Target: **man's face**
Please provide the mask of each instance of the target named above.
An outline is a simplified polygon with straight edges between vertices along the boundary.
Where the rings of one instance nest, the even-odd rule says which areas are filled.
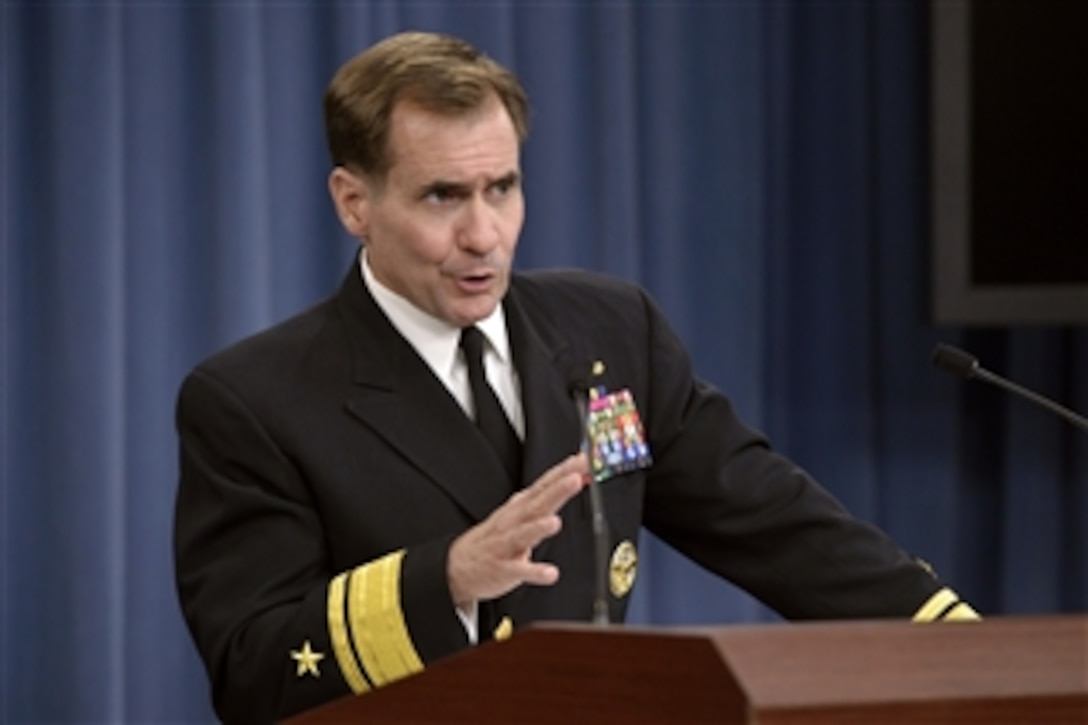
[[[392,113],[389,142],[393,161],[383,185],[364,180],[365,191],[361,203],[361,233],[366,239],[368,262],[377,279],[424,311],[461,328],[489,316],[508,289],[513,256],[525,215],[519,164],[519,142],[510,116],[496,97],[479,110],[462,117],[440,116],[411,103],[399,102]]]

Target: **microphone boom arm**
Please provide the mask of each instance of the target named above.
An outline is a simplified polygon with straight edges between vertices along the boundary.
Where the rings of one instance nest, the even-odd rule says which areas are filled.
[[[592,623],[599,626],[606,626],[610,624],[608,607],[606,580],[608,575],[607,559],[608,555],[607,548],[608,542],[604,506],[600,490],[600,485],[592,473],[588,473],[590,479],[588,484],[591,512],[594,544],[595,586]],[[573,390],[581,426],[582,450],[590,456],[590,442],[588,432],[588,409],[585,390],[578,388]]]
[[[1062,417],[1079,429],[1088,431],[1088,419],[1059,404],[1054,401],[987,370],[980,366],[978,359],[971,354],[950,345],[938,344],[932,354],[932,361],[934,365],[946,371],[970,378],[977,378],[1020,396]]]
[[[989,371],[984,368],[979,367],[974,372],[973,376],[1002,388],[1008,391],[1021,396],[1037,404],[1064,418],[1075,426],[1088,432],[1088,419],[1057,403],[1047,398]]]

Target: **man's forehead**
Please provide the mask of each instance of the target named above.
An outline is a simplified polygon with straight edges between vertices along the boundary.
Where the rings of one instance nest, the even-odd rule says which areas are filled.
[[[403,126],[393,128],[389,138],[390,175],[415,184],[427,184],[441,182],[455,184],[499,181],[520,175],[520,146],[511,124],[492,121],[477,123],[464,118],[448,117],[436,117],[432,113],[428,128],[416,129],[418,133],[407,132]]]
[[[470,133],[475,129],[486,127],[511,133],[515,144],[520,145],[514,123],[506,107],[496,95],[492,95],[479,105],[473,108],[444,111],[433,109],[418,102],[407,99],[397,101],[390,115],[389,135],[391,139],[397,136],[414,136],[448,132],[459,133]]]

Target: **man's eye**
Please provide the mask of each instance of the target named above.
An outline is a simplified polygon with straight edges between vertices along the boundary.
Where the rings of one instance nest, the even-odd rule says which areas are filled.
[[[462,190],[456,187],[444,186],[436,186],[427,190],[423,198],[426,200],[438,203],[446,203],[460,199],[464,194]]]
[[[492,185],[492,192],[499,195],[505,195],[517,187],[517,179],[503,179],[496,182]]]
[[[438,202],[444,202],[453,198],[453,194],[449,190],[443,189],[431,189],[425,196],[426,199]]]

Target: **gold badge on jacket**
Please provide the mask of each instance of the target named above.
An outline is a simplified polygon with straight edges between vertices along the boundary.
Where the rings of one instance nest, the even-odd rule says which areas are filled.
[[[503,641],[509,639],[513,633],[513,624],[511,618],[508,616],[504,616],[496,627],[493,632],[493,639],[497,641]]]
[[[633,587],[637,574],[638,554],[635,546],[630,540],[624,540],[615,547],[610,560],[609,575],[610,588],[613,595],[618,598],[626,596]]]

